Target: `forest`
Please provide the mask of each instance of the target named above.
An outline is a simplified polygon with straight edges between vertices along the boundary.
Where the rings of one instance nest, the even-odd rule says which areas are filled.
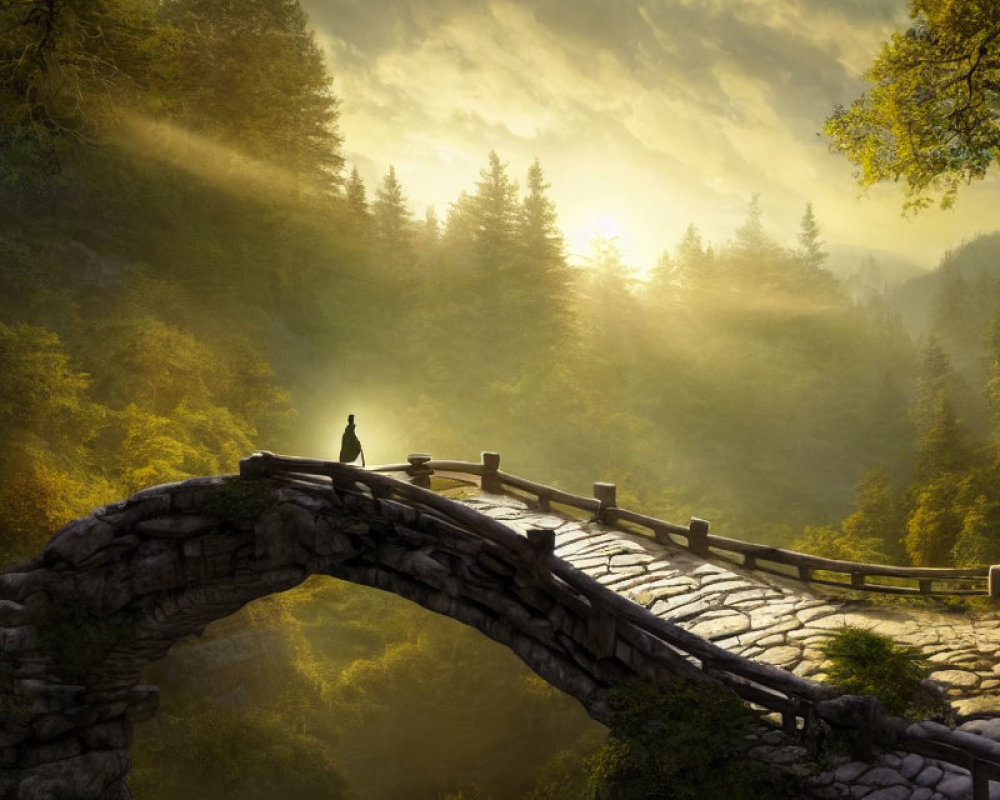
[[[860,295],[826,267],[822,222],[806,204],[797,230],[771,231],[762,197],[749,198],[745,219],[724,241],[707,241],[695,220],[644,276],[626,261],[614,239],[596,239],[584,263],[569,260],[543,163],[510,164],[492,150],[443,214],[416,214],[392,164],[372,186],[345,160],[331,76],[298,0],[8,0],[0,5],[0,456],[0,561],[7,566],[34,555],[63,523],[147,486],[193,476],[229,473],[254,449],[333,459],[347,413],[354,413],[369,462],[399,461],[408,451],[475,460],[482,449],[499,451],[506,470],[579,493],[597,479],[618,483],[620,505],[679,522],[702,516],[721,534],[842,558],[930,566],[1000,564],[1000,233],[956,244],[927,276]],[[582,798],[606,732],[503,650],[457,624],[373,591],[326,580],[256,604],[211,630],[204,641],[150,669],[165,695],[160,716],[137,731],[133,791],[140,800],[175,797],[535,798]],[[212,657],[211,643],[239,641],[254,658]],[[204,681],[190,671],[206,657],[215,665]]]

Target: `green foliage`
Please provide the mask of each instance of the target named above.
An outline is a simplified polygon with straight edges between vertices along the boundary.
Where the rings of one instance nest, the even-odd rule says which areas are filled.
[[[830,680],[850,694],[868,694],[877,696],[890,713],[914,719],[923,719],[939,715],[942,710],[921,686],[921,681],[927,677],[928,671],[917,650],[894,643],[891,638],[854,626],[845,626],[832,634],[822,646],[824,656],[827,660],[825,668]]]
[[[951,554],[951,563],[958,567],[973,567],[1000,563],[1000,502],[995,497],[978,494],[967,509],[962,522],[962,527],[955,539]]]
[[[237,520],[255,518],[272,506],[275,500],[276,482],[270,479],[256,480],[248,480],[232,479],[217,487],[201,502],[200,509],[207,514]]]
[[[692,798],[717,797],[746,798],[790,798],[800,796],[801,788],[796,781],[773,777],[761,767],[743,758],[746,734],[755,716],[733,693],[722,687],[694,686],[681,682],[658,688],[639,682],[624,684],[613,691],[609,699],[615,717],[608,742],[591,762],[591,792],[596,800],[637,800],[649,798]]]
[[[949,566],[953,548],[962,529],[963,521],[958,501],[960,492],[959,479],[954,475],[946,475],[919,487],[907,524],[904,546],[914,566]]]
[[[173,35],[170,57],[155,76],[155,86],[172,118],[222,144],[291,171],[305,183],[318,182],[329,191],[339,185],[342,159],[339,153],[341,139],[336,129],[338,107],[320,50],[308,28],[307,18],[298,0],[259,0],[255,2],[221,3],[210,0],[170,0],[161,5],[159,20]]]
[[[929,476],[951,476],[952,492],[921,482],[902,499],[877,480],[864,484],[849,517],[850,495],[869,464],[884,464],[898,481],[917,446],[907,415],[918,349],[886,316],[857,308],[822,265],[821,224],[807,207],[796,251],[768,232],[759,198],[731,243],[708,243],[693,224],[647,287],[611,241],[600,243],[588,270],[570,269],[541,163],[531,164],[521,186],[496,152],[441,225],[413,222],[396,171],[369,194],[356,171],[339,197],[340,143],[329,79],[298,2],[26,0],[3,6],[59,10],[59,27],[0,26],[0,141],[0,372],[0,558],[37,554],[51,530],[95,506],[154,483],[232,470],[253,449],[335,454],[326,433],[337,408],[364,409],[390,460],[411,446],[461,458],[471,448],[500,449],[508,469],[576,490],[597,478],[619,481],[628,504],[681,519],[705,515],[726,534],[775,542],[807,525],[819,551],[864,561],[896,556],[904,520],[910,520],[918,559],[967,561],[993,554],[996,478],[975,450],[979,429],[969,424],[966,458],[955,458],[955,425],[936,414],[938,391],[947,384],[954,420],[968,417],[961,384],[929,366],[916,403]],[[518,670],[516,658],[375,595],[329,584],[311,600],[254,606],[253,624],[281,638],[284,664],[238,675],[257,712],[238,730],[233,715],[204,703],[167,707],[160,734],[137,750],[138,779],[150,797],[191,795],[193,783],[282,796],[266,772],[286,777],[290,793],[341,794],[344,780],[376,796],[436,796],[463,791],[554,800],[585,797],[584,756],[595,750],[595,728],[572,702]],[[686,745],[667,751],[639,709],[597,767],[606,785],[641,784],[643,769],[697,776],[708,796],[733,775],[721,762],[732,740],[704,733],[730,730],[696,706],[674,715],[663,740]],[[62,624],[69,671],[80,675],[127,631],[115,621],[92,625],[69,614]],[[937,314],[943,348],[968,346],[976,331],[954,324],[970,299],[994,297],[969,281],[953,283]],[[271,484],[230,484],[207,507],[227,516],[253,516],[272,500]],[[50,178],[57,154],[64,169],[59,190],[40,202],[29,177]],[[83,135],[98,147],[78,150],[66,143]],[[390,761],[397,766],[365,786],[366,777]],[[315,754],[341,753],[340,765]]]
[[[864,77],[873,86],[848,108],[837,108],[824,127],[835,148],[845,154],[858,168],[857,178],[864,186],[888,180],[905,182],[907,189],[906,207],[919,209],[930,204],[932,195],[939,194],[943,208],[953,205],[959,186],[984,177],[1000,152],[1000,132],[995,113],[1000,62],[1000,11],[991,0],[911,0],[911,25],[906,31],[894,33]]]
[[[89,140],[107,120],[113,103],[124,101],[136,88],[134,77],[149,66],[143,44],[150,32],[150,5],[116,0],[13,0],[0,6],[0,187],[30,184],[40,175],[56,169],[58,150],[63,140]]]
[[[296,590],[257,601],[236,617],[214,623],[204,635],[209,649],[223,637],[235,636],[242,650],[257,636],[262,645],[256,658],[225,665],[207,674],[188,675],[182,645],[148,677],[162,687],[165,707],[159,719],[136,726],[134,790],[138,800],[202,791],[200,775],[214,787],[222,782],[195,750],[202,728],[219,741],[208,746],[214,754],[222,750],[222,725],[229,711],[215,706],[240,697],[238,713],[250,713],[249,729],[221,756],[224,775],[257,774],[259,748],[290,751],[305,741],[315,754],[337,754],[336,769],[351,796],[389,800],[401,796],[432,800],[462,792],[468,797],[523,797],[538,790],[537,800],[580,800],[587,778],[581,762],[597,748],[606,731],[588,719],[579,704],[538,679],[511,652],[455,621],[429,613],[395,595],[317,577]],[[261,778],[276,800],[295,797],[294,782],[284,789]],[[324,762],[304,760],[300,767],[311,776],[327,768]],[[555,794],[555,783],[581,789],[578,794]],[[256,746],[241,747],[244,735],[261,740]]]
[[[52,654],[55,667],[67,682],[83,684],[94,668],[102,663],[115,648],[127,642],[134,634],[134,625],[128,617],[121,613],[105,618],[99,617],[89,610],[72,601],[54,600],[50,606],[48,621],[42,632],[47,651]]]
[[[182,796],[197,800],[209,800],[222,797],[239,797],[248,800],[273,800],[278,797],[297,798],[301,800],[336,800],[351,797],[341,768],[325,742],[295,727],[290,718],[277,710],[256,708],[222,708],[195,704],[173,705],[167,702],[159,718],[161,736],[153,740],[140,738],[135,751],[136,767],[130,779],[130,786],[136,800],[170,800]]]

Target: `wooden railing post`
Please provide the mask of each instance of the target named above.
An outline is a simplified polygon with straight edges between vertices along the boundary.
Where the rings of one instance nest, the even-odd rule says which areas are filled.
[[[483,474],[481,478],[481,487],[482,491],[492,494],[502,494],[502,485],[497,476],[500,463],[500,456],[498,452],[482,451],[481,456],[483,468]]]
[[[606,509],[616,507],[617,503],[616,496],[616,484],[612,483],[599,482],[595,482],[593,488],[594,497],[599,501],[599,507],[596,516],[598,520],[603,520],[604,513]]]
[[[859,588],[864,587],[866,577],[864,573],[857,571],[851,571],[850,576],[851,588]]]
[[[1000,598],[1000,565],[993,565],[989,567],[988,578],[988,593],[991,599],[996,599]]]
[[[430,488],[430,477],[434,471],[425,466],[431,459],[430,455],[419,453],[415,453],[407,455],[407,460],[410,465],[407,471],[413,485],[424,488]]]
[[[535,557],[537,562],[543,562],[554,553],[555,543],[555,531],[550,529],[543,529],[529,528],[526,532],[526,536],[533,549]]]
[[[693,554],[703,557],[708,556],[709,550],[708,544],[709,522],[703,519],[697,518],[690,518],[689,525],[688,548]]]
[[[257,451],[250,456],[239,460],[239,474],[242,479],[249,480],[259,479],[268,477],[269,473],[267,462],[267,456],[270,455],[267,451]]]
[[[973,800],[989,800],[990,796],[989,778],[984,765],[981,761],[974,759],[970,769],[973,787]]]

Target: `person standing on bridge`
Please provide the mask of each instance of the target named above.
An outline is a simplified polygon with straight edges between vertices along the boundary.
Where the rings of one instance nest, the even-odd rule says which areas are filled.
[[[355,432],[354,414],[348,415],[348,424],[343,433],[340,452],[339,461],[343,463],[354,463],[360,454],[362,467],[366,467],[363,450],[360,442]]]

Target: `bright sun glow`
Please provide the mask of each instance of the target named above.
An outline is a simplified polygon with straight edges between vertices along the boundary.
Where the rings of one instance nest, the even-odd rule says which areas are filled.
[[[618,216],[609,212],[603,211],[587,215],[574,221],[568,222],[566,235],[568,256],[571,262],[578,264],[585,264],[594,251],[594,242],[600,240],[613,240],[621,253],[624,261],[628,266],[644,268],[648,266],[639,259],[636,237],[623,226]]]

